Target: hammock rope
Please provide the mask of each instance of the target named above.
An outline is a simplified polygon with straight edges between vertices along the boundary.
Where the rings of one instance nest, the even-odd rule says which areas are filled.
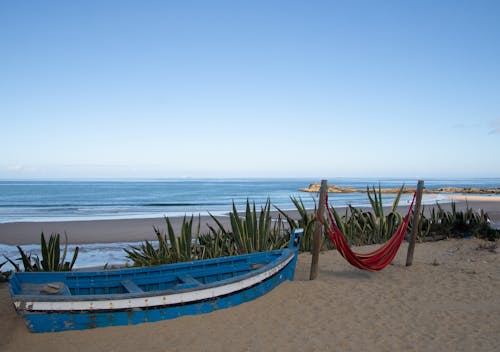
[[[328,205],[328,194],[326,198],[327,211],[331,225],[331,227],[326,224],[326,232],[340,254],[352,265],[363,270],[374,271],[378,271],[383,269],[390,264],[396,255],[398,250],[402,243],[408,227],[410,217],[416,197],[415,193],[407,213],[391,238],[382,246],[373,252],[367,253],[357,253],[351,250],[344,235],[343,235],[336,222]],[[323,218],[319,220],[323,223]]]

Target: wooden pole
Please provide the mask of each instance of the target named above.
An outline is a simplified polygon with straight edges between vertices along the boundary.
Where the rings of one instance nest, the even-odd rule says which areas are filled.
[[[406,266],[412,266],[415,245],[418,232],[419,219],[420,215],[421,203],[424,186],[424,180],[419,180],[417,185],[416,196],[416,202],[414,210],[412,225],[412,229],[411,236],[409,240],[408,250],[407,255]]]
[[[319,203],[316,216],[317,218],[315,230],[313,239],[312,258],[310,273],[310,280],[316,279],[318,274],[318,269],[319,255],[322,239],[322,218],[324,215],[324,213],[328,188],[327,180],[322,180],[320,190]]]

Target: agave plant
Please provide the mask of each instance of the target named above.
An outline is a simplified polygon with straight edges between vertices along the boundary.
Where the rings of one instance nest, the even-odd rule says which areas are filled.
[[[67,236],[65,232],[65,244],[62,256],[61,257],[60,240],[60,234],[51,234],[48,243],[45,239],[44,233],[42,231],[41,238],[41,249],[42,261],[38,256],[34,256],[30,253],[25,253],[21,247],[17,246],[19,252],[21,257],[19,259],[23,262],[24,271],[71,271],[77,258],[79,251],[79,247],[76,247],[71,261],[65,261],[67,253],[68,241]],[[14,267],[18,271],[22,271],[19,265],[8,257],[7,259]]]
[[[222,235],[232,237],[234,244],[234,249],[237,254],[243,254],[283,248],[287,246],[290,237],[283,234],[283,222],[280,216],[274,224],[270,212],[270,202],[269,198],[261,209],[257,214],[255,203],[251,206],[247,198],[246,206],[245,217],[241,216],[233,202],[232,210],[229,215],[231,227],[231,232],[227,231],[217,218],[212,215],[211,216],[217,225]]]
[[[209,225],[210,233],[202,234],[198,235],[199,257],[201,259],[206,259],[222,257],[229,256],[237,254],[233,235],[232,237],[232,233],[228,233],[219,229],[216,229]]]
[[[275,206],[278,211],[286,220],[290,226],[290,230],[298,228],[302,228],[304,231],[300,246],[300,251],[311,251],[312,247],[313,237],[316,227],[321,225],[317,221],[316,213],[317,209],[316,202],[313,211],[308,211],[301,198],[290,197],[291,200],[300,216],[298,220],[295,219],[284,211]],[[321,250],[332,248],[332,245],[323,232],[322,238]]]
[[[431,221],[428,220],[425,216],[425,206],[422,206],[420,212],[419,218],[417,226],[417,234],[416,232],[417,239],[421,239],[425,237],[429,236],[431,228]],[[408,229],[406,237],[407,241],[409,238],[409,234],[413,231],[414,223],[414,218],[412,215],[409,220],[408,227]],[[431,208],[431,212],[434,212],[434,208]]]
[[[397,194],[387,215],[385,215],[382,200],[382,194],[380,185],[378,191],[373,187],[372,192],[367,186],[367,193],[373,212],[364,211],[351,206],[345,209],[345,213],[342,217],[333,207],[329,209],[337,224],[349,243],[352,245],[362,245],[379,243],[384,242],[389,239],[396,230],[402,220],[402,216],[396,210],[400,199],[404,189],[404,184]]]
[[[403,184],[392,203],[388,216],[384,216],[384,210],[382,200],[381,188],[379,184],[378,194],[373,186],[373,197],[368,187],[367,188],[367,192],[373,211],[374,216],[370,219],[373,224],[373,237],[369,239],[371,243],[376,243],[383,242],[389,239],[396,230],[402,220],[402,216],[396,211],[405,186]]]
[[[170,245],[170,249],[174,262],[188,261],[196,258],[197,250],[197,242],[196,240],[200,232],[200,220],[198,223],[197,232],[193,238],[193,215],[190,219],[188,222],[185,216],[182,223],[180,236],[176,236],[172,226],[170,220],[166,217],[167,229]],[[156,228],[154,230],[157,236],[162,233]]]
[[[490,240],[494,240],[500,237],[500,231],[490,227],[490,219],[487,213],[482,210],[478,211],[474,211],[467,205],[465,211],[461,211],[457,210],[456,203],[452,202],[450,205],[451,210],[447,211],[437,202],[436,206],[430,209],[428,218],[422,212],[419,226],[419,237],[440,235],[448,237],[462,237],[468,234],[483,238]],[[423,228],[422,232],[420,232],[420,228]]]
[[[165,217],[167,228],[166,234],[154,226],[154,230],[158,243],[157,247],[153,243],[147,240],[142,244],[138,246],[131,246],[127,249],[124,249],[127,254],[127,258],[131,260],[134,266],[148,266],[173,263],[187,261],[197,259],[198,249],[197,240],[200,230],[200,224],[199,220],[196,234],[193,238],[193,216],[188,220],[186,216],[183,219],[180,236],[176,235],[169,218]]]
[[[0,278],[0,282],[2,282],[6,281],[8,277],[8,273],[4,272],[0,270]],[[0,263],[0,269],[7,263],[7,261],[3,261],[5,262]]]

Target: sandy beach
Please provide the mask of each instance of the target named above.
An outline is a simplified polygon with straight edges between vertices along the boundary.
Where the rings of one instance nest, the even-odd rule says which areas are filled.
[[[500,352],[500,101],[499,28],[500,1],[336,1],[6,1],[0,1],[1,82],[0,87],[0,352],[150,352],[197,351],[306,352],[345,351]],[[34,331],[55,330],[149,321],[142,324],[50,333],[32,334],[14,308],[31,319]],[[174,263],[167,268],[131,266],[205,258],[213,261]],[[309,280],[312,254],[294,250],[314,248],[314,268],[319,268],[317,280]],[[302,242],[289,234],[299,226],[305,227]],[[405,267],[409,240],[414,265]],[[45,271],[58,269],[79,272],[60,275]],[[348,252],[346,245],[374,244],[353,248],[357,255]],[[247,255],[237,258],[216,259],[232,253]],[[337,212],[324,212],[325,199]],[[9,280],[13,270],[29,271]],[[296,264],[295,279],[284,282]],[[189,317],[181,314],[213,312]],[[278,250],[288,242],[293,249]],[[357,269],[383,269],[377,273]]]
[[[238,306],[204,315],[183,317],[173,320],[129,326],[57,333],[31,334],[15,313],[10,301],[7,284],[0,284],[0,311],[1,351],[134,351],[396,351],[497,351],[500,344],[500,256],[497,250],[480,249],[490,243],[476,239],[453,240],[417,244],[413,266],[405,268],[406,248],[404,243],[392,265],[378,273],[363,272],[350,266],[335,250],[320,254],[319,279],[308,281],[311,256],[306,253],[299,255],[295,281],[285,283],[261,298]],[[370,250],[372,246],[357,250]]]
[[[0,311],[1,351],[139,351],[358,351],[362,350],[383,351],[496,351],[500,343],[500,270],[499,249],[486,249],[491,243],[476,239],[451,240],[417,244],[413,267],[404,267],[407,247],[404,243],[392,265],[378,273],[363,272],[350,266],[335,250],[320,254],[319,280],[308,281],[311,256],[306,252],[299,256],[295,282],[287,282],[263,297],[236,307],[204,315],[187,317],[155,323],[72,332],[40,334],[30,333],[13,309],[6,284],[0,284]],[[153,238],[152,226],[164,227],[164,219],[133,219],[123,220],[0,224],[0,243],[11,244],[38,243],[40,231],[51,232],[67,232],[71,241],[78,243],[139,241]],[[468,196],[468,205],[475,209],[485,209],[496,223],[500,224],[500,203],[477,199],[471,200]],[[458,201],[457,206],[460,210],[467,205],[464,201]],[[180,225],[182,218],[173,218],[174,226]],[[357,250],[371,250],[377,246],[368,246]],[[210,219],[202,218],[202,225]]]
[[[500,202],[500,196],[496,195],[462,195],[455,194],[447,196],[451,199],[455,201],[466,201],[470,203],[471,202]]]

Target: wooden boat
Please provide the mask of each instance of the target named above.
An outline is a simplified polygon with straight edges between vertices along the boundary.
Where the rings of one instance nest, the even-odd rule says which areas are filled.
[[[19,315],[24,318],[29,329],[34,332],[45,332],[83,329],[109,326],[135,324],[175,318],[182,316],[207,313],[216,310],[231,307],[257,298],[268,292],[285,280],[293,280],[302,230],[294,230],[289,247],[279,250],[205,260],[140,268],[133,268],[113,270],[64,272],[20,272],[13,275],[10,280],[10,291],[14,305]]]

